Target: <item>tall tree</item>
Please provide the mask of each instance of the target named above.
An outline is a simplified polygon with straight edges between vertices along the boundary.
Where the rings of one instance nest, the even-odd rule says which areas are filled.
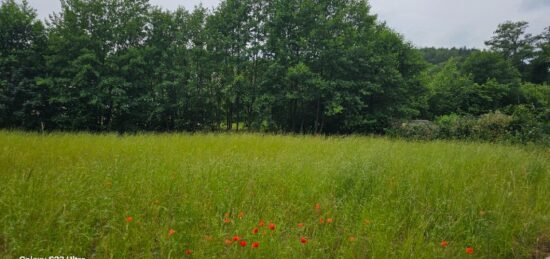
[[[499,53],[487,51],[472,53],[464,62],[461,66],[462,71],[466,74],[471,74],[475,83],[483,84],[489,80],[493,79],[502,84],[519,83],[520,81],[520,75],[518,70],[507,60],[501,55]]]
[[[0,127],[11,127],[35,129],[44,129],[48,118],[47,89],[37,84],[36,79],[42,75],[44,68],[42,58],[46,38],[43,24],[36,17],[36,13],[25,0],[20,4],[12,0],[1,1],[0,10]]]
[[[535,40],[531,34],[527,33],[528,23],[524,21],[515,22],[507,21],[507,22],[500,24],[495,32],[493,37],[485,43],[490,49],[499,53],[512,62],[513,65],[517,67],[524,77],[526,76],[526,71],[527,63],[533,56],[534,47],[533,44]]]
[[[536,46],[535,57],[531,63],[531,81],[535,83],[543,83],[550,84],[550,26],[545,28],[545,29],[540,35],[536,36]]]

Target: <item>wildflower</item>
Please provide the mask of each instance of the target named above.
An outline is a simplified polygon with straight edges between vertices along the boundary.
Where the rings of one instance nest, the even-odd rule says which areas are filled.
[[[224,218],[223,222],[224,220],[224,223],[229,224],[227,223],[231,223],[231,219],[227,218]]]
[[[133,221],[133,217],[132,216],[128,216],[127,218],[126,216],[126,221],[129,223]]]
[[[253,234],[257,234],[259,231],[259,229],[258,228],[254,228],[252,231]]]
[[[444,241],[441,241],[440,245],[442,246],[440,247],[446,248],[448,246],[448,242],[446,240],[442,240]]]
[[[232,239],[234,240],[232,241],[239,241],[240,239],[240,237],[236,235],[235,236],[234,235]]]
[[[227,239],[225,240],[224,241],[225,245],[231,245],[232,243],[232,241],[228,239]]]
[[[240,219],[242,219],[244,216],[244,212],[240,211],[242,212],[239,212],[238,217]]]
[[[261,218],[258,225],[261,227],[262,227],[266,224],[265,223]]]
[[[252,248],[258,248],[260,244],[258,243],[260,242],[253,242],[252,244]]]
[[[304,224],[303,223],[299,223],[297,226],[299,227],[297,228],[303,228],[304,226]]]
[[[467,247],[465,250],[466,253],[469,254],[473,254],[474,253],[474,249],[471,247]]]
[[[315,205],[315,209],[319,210],[321,207],[320,203],[316,203]]]
[[[319,221],[320,224],[323,224],[324,223],[324,219],[322,218],[320,218]]]
[[[173,229],[170,229],[168,233],[168,236],[171,236],[175,234],[177,232]]]
[[[188,249],[186,250],[185,251],[186,256],[187,255],[191,255],[192,254],[192,250]]]
[[[326,221],[327,224],[329,224],[333,222],[333,219],[331,218],[327,218]]]
[[[240,242],[240,246],[243,247],[247,246],[247,242],[243,240],[243,241]]]
[[[270,230],[275,230],[275,224],[274,223],[270,223],[268,227]]]
[[[301,237],[300,240],[300,241],[302,244],[306,244],[308,241],[305,237]]]

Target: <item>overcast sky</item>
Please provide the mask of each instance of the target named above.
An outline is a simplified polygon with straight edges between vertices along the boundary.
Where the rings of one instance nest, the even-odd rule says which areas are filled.
[[[405,36],[405,38],[417,46],[455,47],[483,47],[485,40],[489,39],[499,23],[509,20],[517,21],[524,20],[530,23],[530,33],[539,34],[544,28],[550,26],[550,0],[370,0],[373,12],[379,15],[379,19],[387,22],[389,26]],[[220,1],[218,0],[149,0],[152,4],[161,6],[168,9],[174,9],[181,5],[188,9],[192,8],[202,2],[205,7],[215,7]],[[40,17],[44,18],[54,11],[58,11],[60,7],[59,0],[29,0],[30,4],[37,9]]]

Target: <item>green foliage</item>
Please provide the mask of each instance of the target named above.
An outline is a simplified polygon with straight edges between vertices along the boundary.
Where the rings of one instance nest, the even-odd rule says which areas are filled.
[[[504,114],[498,111],[486,114],[484,114],[478,118],[472,126],[472,131],[473,137],[479,139],[484,140],[495,141],[502,140],[506,139],[509,135],[511,124],[514,119],[512,116]]]
[[[438,138],[440,134],[440,129],[437,125],[432,122],[428,121],[417,120],[415,121],[405,122],[387,131],[391,137],[392,136],[402,138],[418,140],[433,140]]]
[[[431,120],[443,115],[478,116],[500,110],[511,114],[516,105],[536,105],[531,109],[538,124],[544,126],[549,103],[540,96],[543,86],[533,86],[525,82],[548,83],[548,30],[534,37],[526,33],[526,22],[507,22],[499,26],[493,38],[487,42],[491,50],[427,48],[416,50],[397,33],[376,19],[367,1],[306,1],[226,0],[212,11],[200,6],[191,11],[182,9],[167,11],[151,5],[148,0],[61,1],[61,13],[53,14],[44,27],[26,2],[20,4],[10,0],[1,3],[0,32],[0,127],[35,130],[100,131],[134,132],[141,131],[200,131],[239,130],[313,134],[385,133],[391,131],[396,121]]]
[[[427,48],[420,48],[419,50],[425,60],[431,64],[435,65],[439,65],[445,63],[452,58],[460,60],[463,60],[467,58],[471,55],[479,51],[479,50],[475,49],[461,48],[438,48],[431,47]]]
[[[469,75],[463,75],[458,68],[457,61],[451,58],[445,65],[434,77],[429,86],[432,93],[429,101],[431,113],[436,116],[452,113],[466,114],[472,112],[470,103],[478,92],[476,90],[479,86],[473,81]]]
[[[499,54],[494,52],[483,51],[471,54],[464,62],[461,67],[463,73],[472,75],[474,81],[478,84],[483,84],[491,79],[496,80],[497,83],[502,84],[508,84],[519,83],[520,79],[520,75],[516,68],[508,61]]]
[[[531,76],[530,80],[534,83],[543,83],[550,84],[550,26],[548,26],[540,35],[536,36],[536,49],[534,54],[535,56],[531,63]]]
[[[468,139],[472,134],[471,129],[474,119],[468,116],[460,116],[456,114],[452,114],[448,115],[445,115],[437,117],[435,122],[440,129],[440,138],[447,139]]]
[[[12,0],[1,1],[0,10],[0,128],[16,128],[39,129],[43,127],[44,119],[48,112],[47,105],[47,90],[37,84],[35,78],[41,75],[43,71],[42,55],[45,44],[45,32],[42,23],[36,19],[36,13],[25,0],[20,4]]]
[[[229,130],[243,126],[249,129],[309,133],[381,132],[393,117],[410,117],[418,115],[426,107],[425,88],[418,78],[424,66],[420,56],[396,33],[376,21],[365,1],[304,1],[226,0],[211,12],[199,6],[191,13],[181,9],[171,12],[150,6],[147,0],[129,2],[120,0],[86,1],[68,0],[62,2],[62,11],[50,20],[44,54],[46,71],[36,78],[36,84],[47,90],[46,100],[50,111],[46,120],[46,129],[106,131],[171,130],[219,130],[223,124]]]
[[[527,60],[531,58],[533,53],[533,45],[534,39],[532,35],[525,33],[528,27],[528,23],[524,21],[515,22],[507,21],[507,22],[500,24],[495,32],[493,37],[484,43],[492,50],[502,54],[506,58],[510,60],[521,72],[525,71],[526,64]]]

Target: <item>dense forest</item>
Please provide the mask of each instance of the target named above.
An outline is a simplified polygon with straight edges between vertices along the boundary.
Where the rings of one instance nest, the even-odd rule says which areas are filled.
[[[259,0],[225,0],[213,11],[200,6],[191,11],[183,9],[168,11],[152,5],[146,0],[61,0],[62,9],[43,22],[38,19],[35,10],[24,1],[3,0],[0,9],[0,128],[45,131],[203,131],[236,130],[322,134],[388,134],[419,138],[451,138],[512,139],[524,142],[548,139],[550,130],[550,26],[538,35],[527,34],[528,23],[507,21],[501,24],[486,42],[487,50],[427,48],[418,49],[371,13],[368,2],[360,0],[289,0],[281,1]]]

